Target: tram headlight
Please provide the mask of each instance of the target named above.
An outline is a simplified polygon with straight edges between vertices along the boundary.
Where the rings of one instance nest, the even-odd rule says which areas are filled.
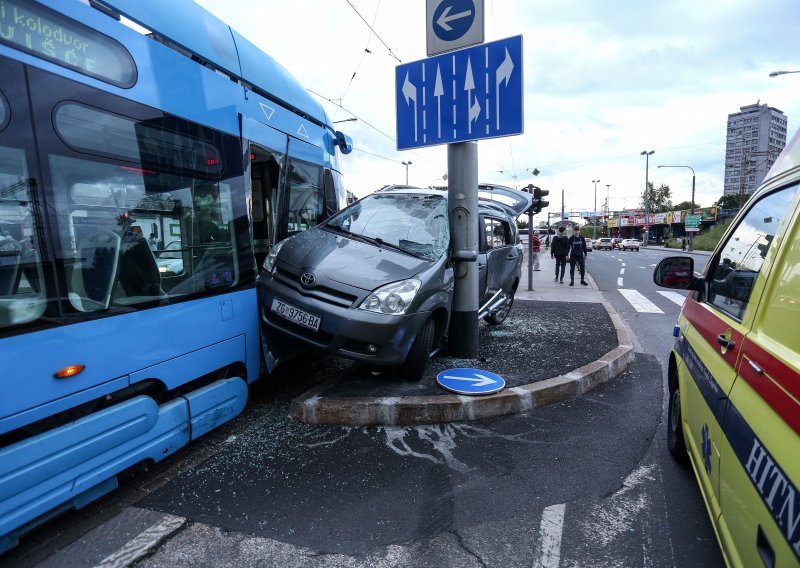
[[[274,245],[270,250],[267,256],[264,261],[263,266],[264,270],[271,274],[274,270],[277,257],[285,241],[283,240]]]
[[[359,307],[359,309],[388,314],[404,314],[419,290],[421,286],[421,281],[416,279],[409,279],[383,286],[372,292],[362,303]]]

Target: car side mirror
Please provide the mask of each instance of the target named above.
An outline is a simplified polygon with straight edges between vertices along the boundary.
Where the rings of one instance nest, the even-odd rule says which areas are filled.
[[[694,276],[694,260],[690,257],[668,257],[661,260],[654,270],[653,279],[656,284],[663,287],[677,289],[702,291],[702,281]]]

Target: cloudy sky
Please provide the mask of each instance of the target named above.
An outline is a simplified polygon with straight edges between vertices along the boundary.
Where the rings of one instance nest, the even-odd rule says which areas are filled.
[[[670,0],[666,2],[567,0],[537,2],[529,0],[485,0],[485,41],[522,34],[524,39],[525,131],[523,135],[479,142],[479,181],[519,186],[533,182],[532,168],[541,170],[535,184],[550,191],[551,211],[559,210],[564,189],[566,210],[592,209],[596,179],[598,210],[609,193],[611,209],[637,206],[644,187],[645,163],[641,150],[656,150],[650,158],[650,181],[669,184],[675,203],[691,198],[691,172],[687,169],[657,169],[657,165],[691,165],[697,173],[696,202],[707,207],[722,194],[727,114],[758,101],[780,109],[788,116],[790,138],[800,125],[800,74],[769,78],[771,70],[800,70],[800,3],[795,0]],[[411,185],[438,184],[447,170],[445,146],[409,151],[396,151],[394,68],[399,61],[408,62],[426,58],[425,32],[426,8],[424,0],[195,0],[285,65],[309,89],[342,105],[321,101],[334,121],[356,116],[360,120],[337,125],[354,139],[355,151],[342,159],[347,188],[360,197],[388,183],[405,183],[406,161]]]

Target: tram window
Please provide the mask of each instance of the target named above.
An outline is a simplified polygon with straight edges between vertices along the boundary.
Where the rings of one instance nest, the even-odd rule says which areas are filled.
[[[26,170],[25,152],[20,149],[0,146],[0,328],[29,322],[37,319],[43,315],[47,302],[45,295],[42,261],[40,253],[41,248],[38,238],[38,228],[32,205],[32,192],[34,188]]]
[[[128,306],[177,298],[234,286],[238,280],[238,263],[232,206],[232,188],[230,184],[159,173],[152,170],[61,156],[50,156],[50,162],[56,203],[61,262],[66,267],[69,303],[79,312],[95,312],[119,306]]]
[[[69,146],[77,151],[149,164],[158,170],[179,171],[217,177],[223,174],[225,162],[219,149],[211,143],[152,124],[80,104],[70,102],[59,105],[55,113],[55,126],[60,138]]]
[[[318,166],[302,162],[292,161],[289,174],[288,213],[288,235],[293,234],[315,226],[322,220],[324,197],[321,185],[321,179],[322,169]]]

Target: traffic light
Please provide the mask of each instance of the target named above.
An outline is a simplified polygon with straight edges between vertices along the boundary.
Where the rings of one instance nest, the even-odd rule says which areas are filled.
[[[538,213],[549,205],[549,202],[541,199],[546,196],[549,195],[549,191],[533,186],[533,200],[532,204],[531,209],[534,213]]]

